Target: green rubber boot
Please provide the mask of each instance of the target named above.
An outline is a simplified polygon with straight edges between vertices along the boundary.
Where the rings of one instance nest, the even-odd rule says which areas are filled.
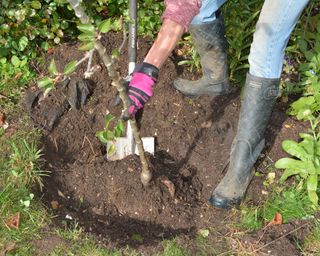
[[[237,133],[232,146],[229,167],[228,171],[222,180],[213,192],[209,201],[214,206],[221,208],[229,208],[239,203],[244,195],[249,184],[254,174],[253,166],[265,145],[264,135],[274,104],[279,93],[279,85],[280,79],[269,79],[256,77],[249,74],[248,73],[244,90],[244,97],[240,112],[240,116]]]
[[[195,46],[200,54],[203,77],[196,81],[192,81],[184,79],[178,79],[174,81],[173,86],[183,94],[187,96],[197,96],[206,95],[213,96],[226,94],[230,92],[229,85],[229,73],[227,59],[227,41],[225,35],[225,29],[222,15],[218,12],[216,12],[217,18],[212,22],[206,23],[199,25],[192,25],[189,27],[189,31],[192,36]]]

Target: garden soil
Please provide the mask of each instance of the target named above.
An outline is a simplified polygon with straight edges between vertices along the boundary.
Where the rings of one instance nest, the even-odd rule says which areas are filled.
[[[95,235],[98,241],[109,248],[119,248],[127,246],[148,255],[158,252],[162,247],[162,240],[176,237],[195,254],[199,254],[199,246],[196,242],[199,233],[209,231],[208,242],[212,247],[209,254],[215,255],[242,247],[260,254],[265,253],[272,255],[299,255],[295,242],[300,239],[297,232],[293,232],[290,237],[284,236],[285,232],[294,230],[299,224],[287,224],[280,232],[278,227],[271,227],[261,233],[249,234],[242,238],[234,235],[237,230],[233,224],[240,214],[239,210],[227,211],[213,208],[208,203],[209,196],[227,171],[230,148],[236,131],[241,99],[239,88],[226,96],[190,98],[185,97],[173,88],[172,83],[178,77],[197,79],[200,74],[190,72],[184,67],[178,66],[178,49],[162,67],[158,82],[154,88],[154,95],[142,112],[137,115],[142,137],[151,136],[156,137],[155,156],[147,155],[153,174],[151,185],[147,188],[143,187],[140,181],[141,166],[138,156],[132,155],[120,161],[112,162],[107,160],[105,146],[96,138],[95,133],[104,128],[104,118],[107,112],[120,117],[121,106],[113,106],[116,91],[109,76],[96,55],[93,62],[96,71],[88,82],[90,89],[90,95],[85,104],[79,109],[72,109],[66,102],[66,94],[63,84],[59,84],[45,99],[37,98],[30,105],[30,95],[35,95],[36,87],[32,88],[27,92],[25,108],[30,114],[35,126],[43,130],[42,144],[46,170],[50,171],[50,175],[45,179],[45,188],[42,195],[43,200],[57,217],[57,223],[66,222],[71,224],[77,222],[85,231]],[[298,132],[306,129],[303,123],[297,122],[285,114],[288,104],[285,100],[279,100],[274,110],[266,135],[266,147],[255,168],[261,175],[253,178],[246,196],[246,203],[256,204],[265,199],[268,190],[263,184],[270,167],[276,160],[285,155],[281,148],[282,139],[297,139]],[[76,43],[60,45],[48,57],[47,62],[54,58],[60,71],[71,60],[82,58],[83,52],[78,52]],[[110,34],[107,40],[102,41],[109,53],[122,42],[120,35]],[[142,61],[151,45],[151,40],[140,38],[138,44],[138,61]],[[124,48],[116,68],[124,78],[127,73],[127,53]],[[82,63],[77,74],[71,74],[72,81],[80,81],[87,64]],[[281,172],[276,172],[278,178]]]

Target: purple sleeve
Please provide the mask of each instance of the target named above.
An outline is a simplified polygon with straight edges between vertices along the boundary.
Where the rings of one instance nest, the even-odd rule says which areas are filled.
[[[199,13],[199,10],[201,6],[201,0],[165,0],[165,5],[166,7],[162,17],[162,19],[169,19],[181,25],[187,30],[187,29],[193,18],[195,16]]]

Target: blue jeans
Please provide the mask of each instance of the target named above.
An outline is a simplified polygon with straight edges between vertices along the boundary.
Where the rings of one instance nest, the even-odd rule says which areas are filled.
[[[250,66],[249,71],[250,74],[258,77],[267,78],[280,78],[285,51],[290,35],[298,20],[303,10],[309,1],[310,0],[265,0],[257,24],[250,50],[249,59]],[[203,0],[200,12],[192,21],[193,26],[194,25],[205,23],[215,20],[215,13],[227,0]]]

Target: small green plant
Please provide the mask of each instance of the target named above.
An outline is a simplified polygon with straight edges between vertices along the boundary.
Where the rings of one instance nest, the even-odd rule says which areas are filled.
[[[261,207],[249,207],[243,206],[241,209],[241,219],[239,223],[236,225],[247,230],[257,230],[262,227],[263,223],[263,219]]]
[[[283,223],[287,223],[292,220],[299,219],[310,218],[315,211],[312,206],[308,195],[299,185],[297,189],[296,187],[290,188],[284,188],[281,192],[276,189],[269,195],[264,205],[248,207],[249,206],[243,205],[241,207],[241,217],[240,222],[235,225],[239,226],[247,230],[252,231],[257,230],[271,222],[274,218],[275,214],[277,213],[281,214]]]
[[[163,1],[143,0],[145,1],[138,1],[138,15],[139,19],[138,26],[138,34],[145,36],[154,37],[160,29],[161,23],[161,15],[163,11],[164,7]],[[88,12],[89,16],[93,18],[95,22],[100,21],[104,18],[108,17],[112,17],[116,19],[123,17],[125,21],[129,21],[128,2],[127,0],[102,0],[94,1],[84,0],[85,7]]]
[[[267,200],[263,209],[263,215],[265,220],[269,222],[274,218],[276,212],[281,214],[283,223],[288,223],[290,220],[310,218],[314,212],[312,205],[308,196],[306,192],[299,188],[299,185],[298,188],[285,189],[279,193],[273,193],[271,197]]]
[[[317,192],[319,180],[318,180],[320,173],[320,134],[316,130],[318,124],[320,120],[318,118],[314,118],[311,114],[310,110],[306,114],[311,124],[311,129],[310,133],[300,133],[301,142],[297,142],[290,140],[285,140],[282,144],[282,148],[288,153],[295,158],[287,158],[289,157],[282,158],[275,163],[275,167],[281,169],[285,169],[285,170],[280,179],[280,182],[284,182],[288,177],[296,175],[300,177],[305,181],[309,197],[314,207],[318,207],[318,197]]]
[[[20,89],[26,85],[34,76],[34,72],[31,71],[28,65],[28,57],[24,57],[20,58],[14,54],[10,59],[6,57],[0,57],[0,93],[11,99],[11,101],[17,102],[18,97],[20,93]]]
[[[125,129],[124,127],[124,123],[120,120],[117,122],[113,129],[110,130],[109,128],[110,124],[115,118],[113,115],[109,114],[107,114],[105,118],[105,123],[104,130],[96,132],[96,136],[102,143],[107,144],[109,143],[107,142],[113,141],[120,137],[123,133]],[[110,144],[108,148],[107,149],[108,154],[112,155],[113,154],[115,153],[116,149],[114,144]]]
[[[24,184],[27,186],[34,183],[38,183],[41,189],[43,186],[42,177],[47,175],[47,172],[40,169],[41,159],[42,153],[41,155],[41,150],[37,149],[36,145],[33,143],[28,143],[24,138],[18,145],[17,142],[11,142],[11,146],[12,152],[9,163],[8,172],[10,172],[10,176],[7,176],[11,183]]]
[[[179,67],[180,66],[183,65],[187,65],[189,68],[191,73],[192,72],[198,70],[201,68],[200,57],[197,50],[192,42],[190,34],[189,36],[184,37],[180,44],[183,45],[183,48],[187,49],[186,54],[186,56],[184,56],[185,59],[178,62]]]
[[[309,39],[299,39],[299,47],[304,56],[306,62],[299,65],[299,73],[301,76],[301,80],[296,86],[303,89],[303,96],[293,103],[291,104],[291,108],[288,114],[294,115],[300,120],[308,120],[308,115],[304,115],[305,110],[310,110],[312,114],[317,113],[320,109],[320,19],[320,14],[317,14],[318,19],[314,33],[308,32],[306,37]]]
[[[227,2],[223,7],[227,38],[229,46],[228,53],[228,59],[230,70],[230,78],[236,82],[240,82],[244,80],[245,74],[248,70],[249,66],[248,59],[250,48],[252,41],[252,37],[255,30],[255,25],[263,3],[264,1],[260,0],[250,1],[243,1],[233,0]]]
[[[171,240],[164,241],[163,248],[164,246],[163,256],[183,256],[190,255],[183,247],[179,245],[175,239]]]

